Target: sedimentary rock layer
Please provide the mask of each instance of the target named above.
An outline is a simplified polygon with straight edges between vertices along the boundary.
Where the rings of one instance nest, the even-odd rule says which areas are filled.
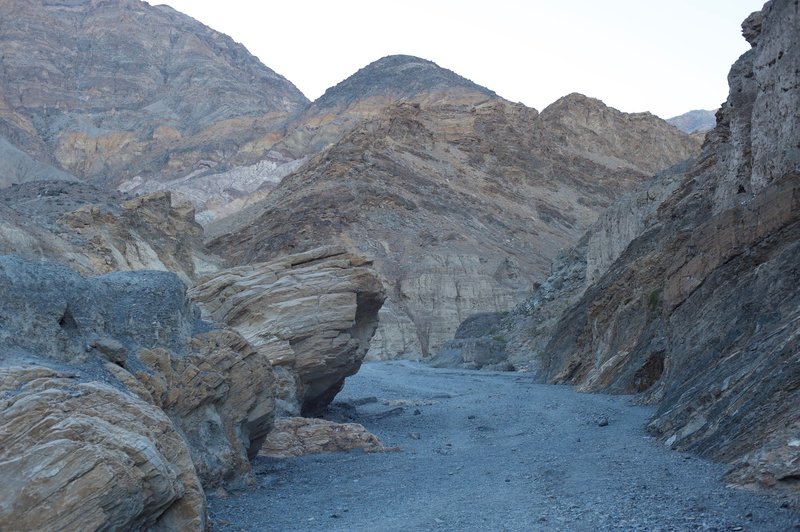
[[[367,260],[334,247],[327,247],[289,256],[267,263],[256,263],[221,271],[191,290],[191,295],[201,306],[205,315],[238,331],[265,357],[276,367],[279,381],[279,409],[288,414],[314,414],[328,405],[342,386],[346,377],[355,373],[359,369],[377,325],[378,312],[385,297],[381,283]]]
[[[245,163],[258,161],[268,150],[262,139],[275,135],[287,118],[302,110],[309,102],[291,83],[262,64],[239,43],[166,6],[153,6],[138,0],[48,2],[41,0],[3,0],[3,20],[14,22],[0,25],[0,56],[4,73],[0,96],[0,136],[37,160],[78,177],[116,183],[208,172],[237,158]],[[21,164],[20,169],[30,172],[30,165]]]
[[[671,446],[735,463],[731,478],[738,483],[796,488],[800,467],[797,432],[800,428],[800,363],[798,345],[800,318],[800,171],[800,49],[797,45],[800,18],[796,1],[774,0],[746,19],[742,31],[753,47],[734,64],[729,75],[730,95],[717,116],[717,127],[709,134],[701,156],[674,184],[675,175],[652,193],[639,191],[654,200],[638,207],[629,201],[616,206],[583,238],[584,247],[574,250],[577,260],[564,259],[556,272],[530,300],[507,319],[511,355],[532,360],[542,379],[576,384],[586,391],[640,392],[659,409],[649,428]],[[603,242],[626,241],[624,249],[605,246]]]

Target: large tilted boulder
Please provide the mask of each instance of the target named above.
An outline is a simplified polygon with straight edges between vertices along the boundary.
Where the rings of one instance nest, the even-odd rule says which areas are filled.
[[[385,297],[382,285],[366,259],[349,253],[338,247],[324,247],[269,262],[252,264],[222,271],[190,291],[191,296],[200,306],[206,316],[236,330],[275,366],[280,383],[278,395],[280,410],[289,415],[317,413],[331,402],[343,385],[346,377],[352,375],[359,369],[377,325],[377,315]]]
[[[19,489],[3,490],[0,521],[12,529],[152,528],[190,530],[205,527],[204,487],[241,484],[248,481],[249,463],[272,426],[275,389],[270,362],[232,329],[218,330],[199,320],[199,312],[187,297],[185,286],[176,275],[165,272],[119,272],[89,279],[54,263],[32,262],[15,257],[0,257],[0,473],[4,479],[13,479]]]

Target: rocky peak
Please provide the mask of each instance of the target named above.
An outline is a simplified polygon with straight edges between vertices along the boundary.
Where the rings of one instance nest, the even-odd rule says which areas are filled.
[[[580,155],[605,166],[635,169],[652,175],[674,163],[676,153],[687,153],[699,148],[699,142],[674,128],[666,122],[648,112],[640,113],[624,113],[607,105],[600,100],[577,93],[573,93],[559,99],[541,112],[536,122],[537,128],[541,133],[539,142],[548,144],[552,150],[567,155]]]
[[[421,94],[436,91],[455,91],[462,90],[478,92],[488,96],[495,96],[494,92],[430,61],[409,55],[390,55],[382,58],[368,65],[337,85],[327,90],[324,95],[317,100],[314,105],[322,107],[331,107],[345,102],[350,103],[357,99],[372,96],[391,94],[397,99],[406,98],[413,98]]]
[[[330,89],[308,107],[304,113],[289,126],[287,136],[278,145],[279,150],[292,156],[297,156],[315,153],[340,139],[360,122],[378,117],[387,108],[401,101],[423,104],[427,106],[475,104],[497,97],[494,92],[432,62],[424,59],[406,55],[391,55],[373,62]]]

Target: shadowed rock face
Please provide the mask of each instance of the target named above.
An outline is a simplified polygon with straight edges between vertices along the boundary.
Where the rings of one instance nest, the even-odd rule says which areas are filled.
[[[209,170],[230,159],[257,160],[266,150],[251,157],[249,142],[276,132],[289,116],[303,109],[309,102],[292,84],[259,62],[241,44],[166,6],[152,6],[138,0],[51,2],[40,0],[2,0],[3,21],[0,25],[0,60],[4,74],[0,92],[0,136],[40,161],[83,178],[119,183],[138,175],[168,177]]]
[[[210,330],[186,295],[186,288],[175,274],[164,272],[120,272],[87,279],[54,263],[26,261],[16,257],[0,257],[0,473],[18,487],[1,492],[0,521],[14,529],[126,528],[201,529],[206,521],[203,488],[223,484],[240,485],[249,478],[249,464],[272,425],[275,387],[270,363],[233,330]]]
[[[355,374],[361,365],[377,325],[378,312],[385,297],[381,283],[366,260],[337,248],[327,247],[284,257],[268,263],[255,263],[222,271],[191,290],[191,294],[208,316],[237,330],[265,357],[275,366],[279,381],[279,410],[290,415],[314,415],[326,407],[340,390],[346,377]]]
[[[800,147],[800,90],[800,52],[796,46],[800,21],[796,1],[775,0],[744,21],[743,32],[753,47],[734,64],[729,75],[730,96],[717,115],[717,127],[709,134],[700,159],[684,173],[661,178],[608,211],[573,252],[577,257],[565,257],[542,288],[506,321],[512,356],[531,359],[544,379],[575,384],[586,391],[645,392],[646,399],[660,406],[649,428],[671,446],[735,463],[729,478],[741,484],[797,488],[800,417],[800,353],[797,340],[800,320]],[[606,256],[590,243],[616,240],[629,243]]]
[[[559,250],[575,242],[606,205],[658,168],[692,156],[696,145],[692,139],[651,115],[627,115],[581,95],[569,95],[541,113],[483,93],[483,103],[402,103],[389,107],[382,116],[362,123],[283,182],[267,199],[211,227],[218,236],[210,241],[210,248],[234,264],[244,264],[336,242],[372,256],[387,288],[387,302],[380,312],[380,324],[368,356],[379,359],[427,356],[436,345],[450,337],[460,321],[476,311],[508,311],[545,275]]]

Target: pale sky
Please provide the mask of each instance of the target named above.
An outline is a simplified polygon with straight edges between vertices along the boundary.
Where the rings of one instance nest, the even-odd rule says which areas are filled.
[[[292,0],[270,1],[240,0],[150,0],[151,4],[165,3],[242,43],[266,65],[291,81],[312,101],[324,91],[378,58],[392,54],[408,54],[428,59],[498,93],[502,97],[540,110],[560,97],[575,91],[603,100],[608,105],[627,112],[649,111],[666,119],[693,109],[716,109],[727,97],[727,76],[731,63],[750,47],[741,36],[740,22],[750,13],[761,8],[764,0],[438,0],[406,0],[398,3],[375,0]]]

